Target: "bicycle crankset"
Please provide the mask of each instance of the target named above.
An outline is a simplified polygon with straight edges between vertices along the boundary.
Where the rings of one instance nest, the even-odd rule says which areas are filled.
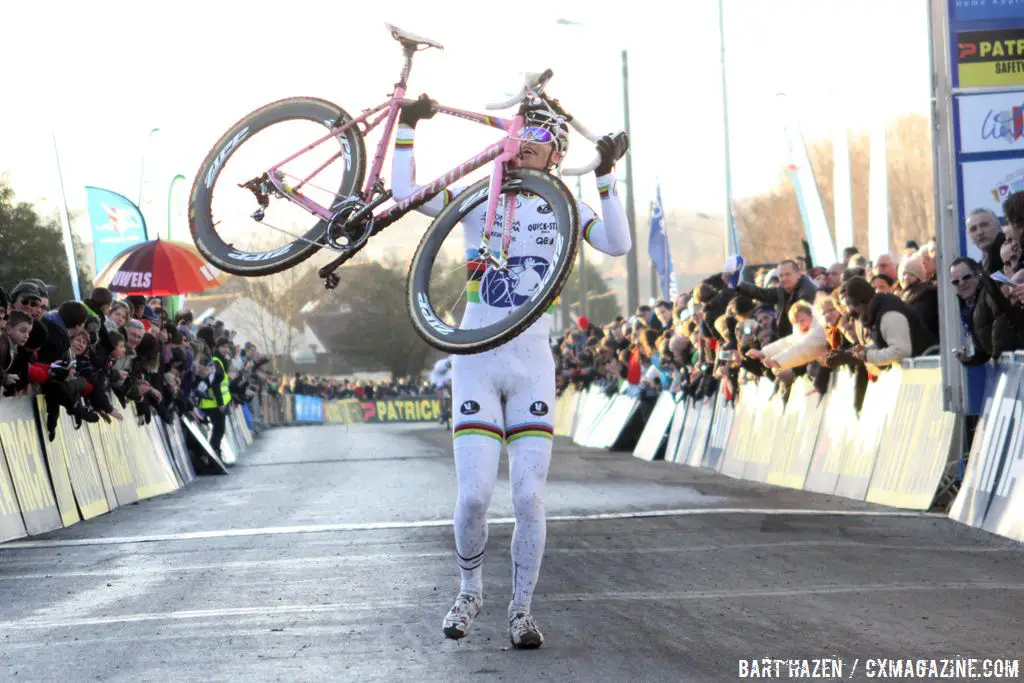
[[[362,247],[372,234],[374,221],[372,215],[367,216],[363,211],[363,216],[353,217],[365,208],[366,204],[359,197],[349,197],[332,207],[335,211],[329,223],[326,239],[329,247],[334,250],[343,253],[351,252]]]

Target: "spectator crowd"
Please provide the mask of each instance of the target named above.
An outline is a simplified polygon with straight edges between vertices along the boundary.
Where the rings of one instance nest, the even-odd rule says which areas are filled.
[[[807,377],[815,392],[826,393],[833,370],[849,366],[857,378],[857,409],[870,382],[904,359],[938,353],[941,330],[938,297],[943,278],[959,298],[959,320],[968,342],[956,355],[965,366],[997,361],[1003,353],[1024,347],[1024,193],[1017,193],[1004,202],[1005,226],[988,210],[972,210],[966,221],[966,237],[982,254],[980,262],[966,257],[955,259],[945,274],[936,271],[936,244],[907,242],[902,255],[883,254],[871,262],[854,247],[845,248],[842,262],[823,267],[810,264],[803,254],[769,267],[747,268],[746,281],[733,282],[733,273],[716,274],[672,301],[663,300],[599,327],[582,315],[554,346],[559,394],[571,385],[583,389],[596,384],[611,395],[622,390],[651,404],[663,390],[699,398],[724,390],[727,399],[735,399],[742,385],[765,376],[776,383],[778,391],[789,392],[796,377]]]
[[[41,394],[47,407],[46,437],[53,440],[61,407],[72,416],[76,429],[84,422],[123,420],[130,402],[139,418],[148,423],[156,414],[169,423],[175,414],[190,416],[202,424],[211,424],[210,443],[219,454],[228,409],[234,402],[245,406],[272,378],[267,361],[252,344],[235,345],[235,333],[213,318],[196,325],[192,312],[185,310],[172,317],[163,307],[162,297],[129,296],[117,299],[109,289],[97,287],[85,301],[67,300],[55,306],[50,298],[56,288],[38,280],[25,280],[6,290],[0,287],[0,399]]]

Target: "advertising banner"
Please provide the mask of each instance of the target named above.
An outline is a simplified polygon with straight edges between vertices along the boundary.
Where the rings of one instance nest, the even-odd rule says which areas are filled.
[[[116,255],[135,244],[147,241],[147,232],[144,218],[138,207],[130,200],[119,194],[105,189],[87,186],[86,191],[87,204],[90,221],[92,227],[93,245],[96,272],[100,274]]]
[[[324,421],[324,403],[322,398],[313,396],[294,395],[294,422],[301,422],[322,424]]]
[[[378,423],[403,422],[431,422],[438,421],[441,416],[441,404],[438,398],[411,398],[409,399],[393,399],[361,402],[363,422]]]
[[[982,21],[993,21],[1024,18],[1024,0],[951,0],[953,18],[959,22]]]
[[[957,51],[957,72],[960,87],[991,87],[1024,85],[1024,28],[1009,28],[1007,29],[960,32],[956,33]]]

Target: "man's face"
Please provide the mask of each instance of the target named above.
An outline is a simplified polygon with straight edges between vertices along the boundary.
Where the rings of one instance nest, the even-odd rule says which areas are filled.
[[[876,278],[870,282],[876,293],[881,294],[891,294],[892,290],[891,286],[884,280],[881,278]]]
[[[837,288],[841,284],[842,276],[845,270],[843,264],[836,263],[832,265],[828,270],[826,283],[828,288],[833,289]]]
[[[41,319],[43,310],[41,300],[39,297],[28,295],[22,295],[11,305],[13,310],[20,311],[37,320]]]
[[[126,354],[126,347],[125,342],[122,341],[117,344],[111,355],[114,360],[119,360],[124,358]]]
[[[69,337],[73,337],[81,332],[85,329],[85,323],[82,323],[73,327],[69,327],[67,331],[68,331]]]
[[[799,276],[798,272],[792,265],[787,263],[780,266],[778,270],[779,280],[779,284],[788,292],[792,292],[796,286]]]
[[[659,319],[663,325],[667,325],[671,322],[672,318],[672,311],[671,307],[667,306],[657,306],[656,309],[656,313]]]
[[[513,162],[518,161],[518,166],[525,168],[543,170],[547,170],[552,164],[556,164],[560,159],[561,155],[555,151],[554,143],[540,143],[539,142],[522,142],[520,148],[520,154]]]
[[[875,270],[877,274],[887,275],[895,281],[897,281],[898,268],[892,256],[887,254],[882,254],[877,260]]]
[[[971,270],[967,264],[960,263],[954,266],[950,270],[950,280],[959,297],[964,300],[969,300],[976,294],[979,284],[978,275]]]
[[[969,217],[966,223],[967,234],[977,248],[984,251],[992,245],[1000,231],[1000,227],[998,222],[990,213],[982,212]]]
[[[113,304],[105,304],[100,307],[100,314],[105,317],[109,315],[112,305]]]
[[[774,319],[769,313],[764,312],[757,314],[756,318],[759,328],[763,329],[769,327]]]
[[[27,322],[21,322],[12,326],[8,326],[7,333],[16,346],[24,346],[30,336],[32,325]]]
[[[133,350],[137,348],[141,341],[144,335],[144,330],[132,327],[127,330],[127,345],[128,349]]]

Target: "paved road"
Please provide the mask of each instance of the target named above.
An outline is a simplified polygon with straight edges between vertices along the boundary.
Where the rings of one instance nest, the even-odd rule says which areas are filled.
[[[488,562],[485,566],[485,609],[469,639],[444,641],[439,624],[458,583],[449,520],[455,493],[448,436],[437,428],[359,425],[277,429],[265,434],[228,477],[204,477],[185,491],[125,508],[37,540],[0,545],[0,677],[6,681],[321,681],[737,681],[739,659],[843,657],[848,681],[854,659],[860,659],[859,681],[867,657],[1019,657],[1024,648],[1024,547],[934,516],[908,516],[872,506],[745,483],[664,463],[643,463],[625,455],[582,450],[559,440],[548,491],[549,547],[533,609],[548,640],[540,651],[510,651],[502,623],[511,583],[508,555],[511,509],[505,472],[495,502]]]

